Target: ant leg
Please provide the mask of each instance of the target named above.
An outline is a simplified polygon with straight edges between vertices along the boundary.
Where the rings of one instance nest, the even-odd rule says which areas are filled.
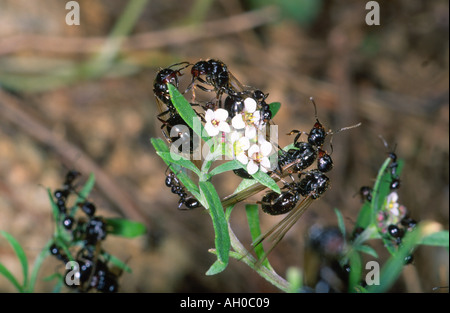
[[[297,134],[294,139],[294,146],[297,143],[301,135],[304,134],[308,136],[308,133],[302,131],[296,130],[290,130],[292,131],[286,134],[289,135]]]

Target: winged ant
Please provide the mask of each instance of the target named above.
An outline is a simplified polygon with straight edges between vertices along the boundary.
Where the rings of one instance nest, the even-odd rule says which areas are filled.
[[[199,61],[192,66],[191,70],[192,80],[185,92],[186,92],[192,89],[193,97],[195,100],[195,88],[198,88],[206,92],[215,92],[220,107],[221,100],[220,100],[223,93],[233,93],[237,91],[242,91],[244,88],[240,82],[236,79],[228,69],[226,64],[219,60],[210,59],[205,61]],[[204,85],[212,86],[212,89],[205,87]]]

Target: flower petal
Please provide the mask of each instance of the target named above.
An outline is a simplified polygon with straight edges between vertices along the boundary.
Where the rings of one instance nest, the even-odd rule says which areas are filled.
[[[260,124],[261,120],[261,117],[260,110],[256,110],[258,111],[253,112],[253,118],[254,124]]]
[[[397,192],[394,191],[390,193],[387,198],[387,202],[397,202],[398,200],[398,196]]]
[[[241,139],[243,136],[243,132],[235,130],[233,131],[232,131],[228,134],[227,135],[230,143],[231,142],[233,144],[237,141]]]
[[[221,121],[217,127],[218,129],[219,130],[223,132],[227,132],[226,133],[230,132],[230,127],[228,123]]]
[[[260,145],[261,154],[265,157],[266,157],[271,154],[272,149],[272,145],[271,143],[267,141],[263,141]]]
[[[213,123],[206,123],[205,125],[205,129],[207,132],[209,136],[213,137],[217,135],[218,135],[219,131],[220,130],[216,127],[211,124]]]
[[[241,153],[237,155],[236,158],[238,161],[245,165],[246,164],[247,164],[249,160],[248,159],[247,155],[245,153]]]
[[[251,175],[255,174],[259,169],[259,167],[257,163],[256,163],[252,160],[251,159],[247,165],[247,172]]]
[[[263,157],[260,162],[261,169],[265,172],[266,172],[271,168],[271,164],[269,158],[267,157]]]
[[[220,121],[224,121],[228,118],[228,114],[229,114],[227,110],[219,108],[214,113],[215,119]]]
[[[241,137],[238,141],[238,145],[240,146],[240,149],[244,150],[248,150],[250,146],[250,142],[249,138],[245,137]]]
[[[205,114],[205,118],[206,122],[209,122],[214,119],[214,111],[213,111],[210,109],[208,109]]]
[[[248,139],[252,139],[256,137],[257,132],[255,127],[253,126],[248,125],[245,129],[245,137],[250,138]]]
[[[249,97],[244,100],[245,111],[249,113],[251,113],[255,112],[257,106],[257,102],[252,98]]]
[[[245,124],[242,117],[242,114],[238,114],[234,116],[232,120],[232,126],[236,129],[241,129],[245,128],[246,125]]]
[[[253,154],[258,153],[259,153],[260,149],[258,145],[257,144],[253,144],[248,150],[248,154],[250,158],[251,158]]]

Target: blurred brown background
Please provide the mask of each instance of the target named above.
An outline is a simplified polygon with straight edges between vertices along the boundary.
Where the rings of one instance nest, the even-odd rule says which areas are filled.
[[[82,171],[84,180],[92,172],[96,174],[97,184],[91,196],[104,216],[124,216],[148,224],[149,235],[131,240],[108,237],[106,249],[128,263],[134,272],[120,277],[121,290],[127,292],[277,292],[276,288],[267,283],[244,264],[232,259],[225,272],[215,276],[204,276],[215,257],[206,251],[215,245],[210,217],[201,210],[177,211],[177,198],[164,186],[165,166],[150,144],[150,137],[162,137],[152,86],[156,71],[177,62],[214,58],[222,60],[242,83],[259,88],[270,94],[268,101],[280,101],[283,105],[275,120],[279,127],[281,147],[293,139],[282,135],[293,129],[309,130],[314,122],[314,110],[308,99],[315,97],[320,121],[332,130],[362,122],[362,127],[341,133],[333,138],[335,169],[329,174],[333,186],[320,201],[316,201],[270,256],[271,262],[283,277],[289,266],[303,267],[304,236],[311,224],[337,225],[333,209],[340,208],[350,231],[362,203],[356,194],[362,185],[371,185],[388,152],[379,137],[383,136],[405,164],[401,177],[400,200],[417,220],[432,219],[448,228],[449,206],[449,28],[448,1],[400,0],[380,1],[381,15],[379,26],[366,26],[366,1],[332,1],[164,0],[134,1],[79,0],[81,20],[79,27],[66,25],[65,0],[0,0],[0,228],[13,234],[23,246],[31,263],[52,234],[51,210],[45,188],[58,188],[68,168]],[[392,290],[400,292],[430,292],[435,286],[448,286],[448,253],[445,249],[422,247],[415,253],[415,264],[407,268]],[[241,204],[231,214],[232,227],[244,244],[251,242]],[[0,241],[0,262],[21,278],[20,264],[3,237]],[[229,194],[239,181],[230,173],[215,181],[221,195]],[[43,278],[62,268],[56,260],[47,258],[38,278]],[[54,283],[38,280],[35,291],[51,292]],[[139,12],[134,21],[124,18],[128,4]],[[107,38],[113,32],[126,34],[119,46]],[[262,216],[262,226],[265,230],[277,221],[274,217]],[[15,291],[6,280],[0,276],[0,292]],[[387,257],[378,245],[381,262]]]

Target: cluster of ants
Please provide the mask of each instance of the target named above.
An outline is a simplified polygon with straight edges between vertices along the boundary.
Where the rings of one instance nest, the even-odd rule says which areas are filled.
[[[399,176],[397,172],[398,166],[397,155],[393,152],[389,152],[390,163],[386,169],[390,175],[390,183],[389,181],[390,194],[387,198],[386,208],[380,211],[377,219],[380,232],[389,240],[397,246],[401,246],[402,240],[407,231],[411,231],[416,226],[417,221],[410,217],[405,207],[397,203],[397,191],[401,185]],[[372,202],[372,188],[368,186],[364,186],[360,188],[360,195],[363,201]],[[353,238],[356,238],[364,229],[358,227],[353,233]],[[405,264],[409,264],[413,262],[413,256],[412,254],[405,258]],[[386,148],[388,148],[387,143],[382,139]]]
[[[192,130],[188,133],[182,130],[185,127],[189,127],[176,110],[172,102],[168,88],[168,84],[173,84],[183,95],[192,91],[192,99],[189,104],[194,107],[199,107],[204,110],[222,108],[226,110],[230,116],[234,116],[238,113],[242,112],[244,108],[244,100],[249,97],[253,98],[257,103],[258,108],[261,112],[261,116],[264,123],[269,123],[272,118],[272,113],[266,101],[268,94],[264,94],[261,90],[248,89],[241,84],[228,69],[227,65],[219,60],[210,59],[205,61],[199,61],[194,64],[187,62],[181,62],[172,65],[159,71],[156,76],[153,83],[153,90],[158,106],[160,112],[157,117],[162,124],[161,128],[164,136],[169,143],[171,143],[180,138],[182,142],[189,141],[191,152],[195,149]],[[179,76],[184,75],[182,71],[189,67],[191,65],[191,81],[185,90],[180,90]],[[204,102],[198,100],[198,90],[208,93],[214,92],[216,96],[212,99]],[[204,121],[204,114],[196,111],[197,115]],[[178,135],[176,137],[171,137],[170,133]]]
[[[329,187],[330,181],[326,174],[333,168],[333,162],[331,156],[323,149],[326,137],[346,129],[359,126],[359,124],[341,129],[337,132],[327,131],[317,118],[317,108],[314,99],[310,98],[315,110],[316,122],[308,133],[293,129],[288,135],[296,134],[292,148],[286,151],[277,145],[277,163],[274,170],[267,172],[276,182],[280,181],[284,184],[280,193],[272,191],[267,192],[259,202],[264,212],[271,215],[289,214],[272,229],[253,243],[254,247],[259,244],[270,235],[275,244],[279,241],[298,219],[312,202],[322,196]],[[209,109],[223,108],[232,116],[243,111],[244,107],[244,100],[249,97],[255,99],[263,123],[271,123],[273,115],[266,100],[269,95],[260,90],[245,87],[232,74],[224,63],[218,60],[211,59],[193,64],[186,62],[176,63],[158,72],[154,81],[153,90],[160,112],[157,117],[162,123],[161,129],[165,138],[170,143],[179,138],[192,138],[192,133],[179,132],[177,137],[170,137],[170,133],[180,125],[188,127],[185,121],[181,118],[173,104],[169,93],[168,84],[173,84],[183,95],[191,90],[192,94],[191,106]],[[171,188],[172,192],[180,196],[179,209],[184,205],[189,209],[200,206],[199,202],[187,194],[173,172],[169,172],[166,176],[166,185]],[[224,207],[235,204],[265,189],[263,185],[257,184],[236,194],[226,197],[221,201]],[[179,90],[179,77],[191,65],[191,80],[184,92]],[[197,90],[207,93],[214,93],[215,97],[211,100],[204,102],[198,102]],[[238,169],[233,172],[242,178],[253,179],[245,169]],[[308,138],[304,141],[299,141],[303,133]],[[289,175],[292,182],[284,180]],[[298,174],[298,181],[293,177]],[[310,168],[316,162],[315,168]],[[197,112],[198,117],[203,115]],[[191,141],[191,150],[194,148]]]
[[[69,253],[70,252],[58,245],[56,241],[50,246],[50,253],[66,265],[71,261],[77,262],[79,271],[74,274],[80,284],[68,284],[66,278],[64,281],[68,287],[76,289],[81,292],[86,292],[93,289],[99,292],[118,292],[118,279],[120,274],[116,274],[108,265],[104,252],[101,247],[101,242],[107,237],[107,222],[100,216],[95,216],[96,208],[94,203],[86,200],[75,204],[75,208],[80,208],[85,216],[74,219],[74,213],[68,207],[69,196],[78,194],[74,186],[74,182],[81,173],[71,170],[66,175],[62,188],[54,191],[55,203],[59,212],[59,222],[61,222],[64,229],[69,232],[71,238],[68,246],[80,246],[74,259]],[[71,270],[66,271],[66,276],[70,274]]]

